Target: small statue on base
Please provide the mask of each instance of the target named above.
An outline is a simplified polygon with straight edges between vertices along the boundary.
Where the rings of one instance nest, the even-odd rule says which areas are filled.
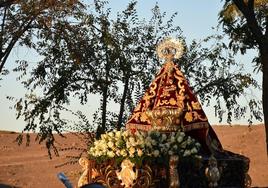
[[[216,158],[212,155],[209,159],[208,166],[205,170],[205,174],[209,182],[209,187],[216,187],[218,186],[218,182],[220,179],[220,172],[217,166],[217,162]]]

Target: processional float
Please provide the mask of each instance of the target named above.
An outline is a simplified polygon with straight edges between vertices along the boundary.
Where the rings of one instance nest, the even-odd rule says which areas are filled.
[[[217,136],[210,125],[206,116],[197,98],[190,88],[186,79],[173,60],[182,57],[183,51],[183,45],[181,41],[169,38],[161,42],[157,49],[157,53],[159,57],[165,60],[164,64],[133,112],[125,126],[126,130],[116,131],[102,135],[101,140],[96,140],[89,151],[89,158],[81,158],[79,162],[83,168],[84,171],[78,183],[79,188],[91,183],[98,183],[106,187],[117,188],[126,187],[133,187],[137,188],[144,187],[224,187],[246,187],[250,185],[250,179],[247,173],[249,166],[249,159],[241,155],[235,154],[224,150]]]

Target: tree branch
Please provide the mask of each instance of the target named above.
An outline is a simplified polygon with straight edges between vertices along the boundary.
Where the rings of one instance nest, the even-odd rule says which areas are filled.
[[[250,0],[248,1],[248,5],[242,0],[233,0],[233,2],[238,8],[242,13],[246,19],[247,20],[247,24],[250,29],[250,30],[256,39],[257,43],[260,45],[262,45],[264,41],[264,37],[263,36],[262,31],[256,19],[254,9],[254,0]]]
[[[254,10],[254,0],[248,0],[248,6],[249,10]]]
[[[267,42],[268,40],[268,15],[266,15],[265,20],[266,18],[266,24],[265,35]]]
[[[219,78],[219,79],[209,83],[203,87],[196,91],[195,92],[196,96],[197,95],[203,91],[206,90],[211,87],[215,86],[219,86],[219,85],[227,82],[227,81],[232,79],[232,77],[228,77],[230,78]],[[197,86],[192,87],[194,88]]]
[[[5,7],[4,13],[1,26],[0,42],[0,49],[1,47],[0,51],[1,49],[0,54],[1,52],[0,57],[2,57],[3,49],[3,44],[4,30],[5,21],[6,21],[7,7]]]
[[[7,7],[13,4],[13,2],[14,4],[16,0],[8,0],[0,3],[0,8],[5,7]]]
[[[0,69],[0,73],[2,72],[5,62],[6,64],[7,58],[8,58],[11,51],[18,40],[30,27],[31,24],[36,17],[37,16],[33,16],[29,21],[27,24],[27,22],[28,20],[23,23],[20,27],[15,33],[16,33],[18,34],[14,36],[8,46],[3,53],[3,59],[1,59]]]

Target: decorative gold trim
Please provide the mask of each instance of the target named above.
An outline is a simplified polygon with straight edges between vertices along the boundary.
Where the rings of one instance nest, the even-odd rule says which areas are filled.
[[[152,126],[150,125],[136,124],[132,123],[129,123],[126,125],[126,129],[135,129],[143,131],[150,131],[152,128]]]
[[[146,114],[152,125],[152,128],[156,130],[170,131],[173,130],[175,131],[180,129],[180,125],[179,118],[182,114],[183,112],[183,110],[179,108],[169,109],[160,109],[162,108],[158,109],[146,111]]]
[[[193,130],[200,129],[204,129],[209,128],[209,126],[208,122],[196,122],[198,123],[193,123],[188,125],[184,125],[183,127],[185,132],[187,132]]]
[[[88,184],[92,182],[92,178],[93,179],[100,175],[98,171],[94,168],[93,169],[94,164],[93,166],[94,161],[90,160],[86,159],[88,158],[81,157],[83,158],[80,158],[78,162],[79,162],[79,163],[82,167],[83,172],[78,181],[78,187],[82,187],[84,185]]]
[[[196,122],[198,123],[194,123],[187,125],[175,126],[171,126],[170,129],[162,129],[160,130],[167,131],[173,131],[184,130],[182,131],[186,132],[193,130],[200,129],[205,129],[209,128],[209,126],[208,122]],[[142,131],[147,131],[153,130],[155,129],[151,126],[153,125],[146,125],[130,123],[126,125],[126,128],[131,130],[132,129],[136,129]]]
[[[169,188],[179,188],[180,186],[179,176],[178,171],[179,158],[180,157],[176,155],[172,155],[171,157],[170,155],[169,165],[169,169],[170,179]]]

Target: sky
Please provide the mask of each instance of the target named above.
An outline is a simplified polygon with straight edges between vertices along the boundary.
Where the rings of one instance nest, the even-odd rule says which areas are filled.
[[[179,25],[183,31],[183,35],[186,36],[186,42],[189,42],[194,39],[199,40],[211,34],[220,33],[223,33],[220,31],[213,30],[212,27],[216,27],[218,23],[218,14],[223,5],[223,1],[207,0],[200,1],[192,0],[183,1],[173,0],[138,0],[137,7],[140,18],[149,18],[151,15],[151,10],[157,2],[162,12],[166,11],[168,16],[171,16],[174,12],[178,12],[178,14],[174,20],[174,25]],[[24,96],[26,91],[16,79],[16,74],[12,73],[0,80],[0,130],[5,130],[20,131],[24,128],[25,124],[22,119],[16,120],[14,109],[9,108],[15,104],[6,99],[6,96],[13,96],[18,98]],[[34,64],[38,59],[42,59],[35,52],[21,47],[15,47],[13,50],[7,64],[7,68],[10,68],[14,67],[14,62],[18,59],[27,59]],[[73,111],[79,110],[85,111],[89,118],[89,120],[98,105],[96,97],[91,97],[88,105],[84,106],[79,106],[77,101],[72,104]],[[130,1],[126,0],[110,0],[107,6],[111,8],[113,14],[116,15],[116,12],[124,9]],[[215,118],[213,109],[204,107],[206,113],[211,124],[218,124],[218,119]],[[239,61],[250,62],[256,52],[251,52],[244,56],[239,57]],[[241,120],[236,122],[232,124],[246,124],[247,120]],[[244,67],[250,72],[252,71],[252,67]],[[260,90],[257,93],[257,97],[261,96]],[[260,81],[260,75],[255,78]],[[247,101],[241,101],[241,103],[245,103]]]

